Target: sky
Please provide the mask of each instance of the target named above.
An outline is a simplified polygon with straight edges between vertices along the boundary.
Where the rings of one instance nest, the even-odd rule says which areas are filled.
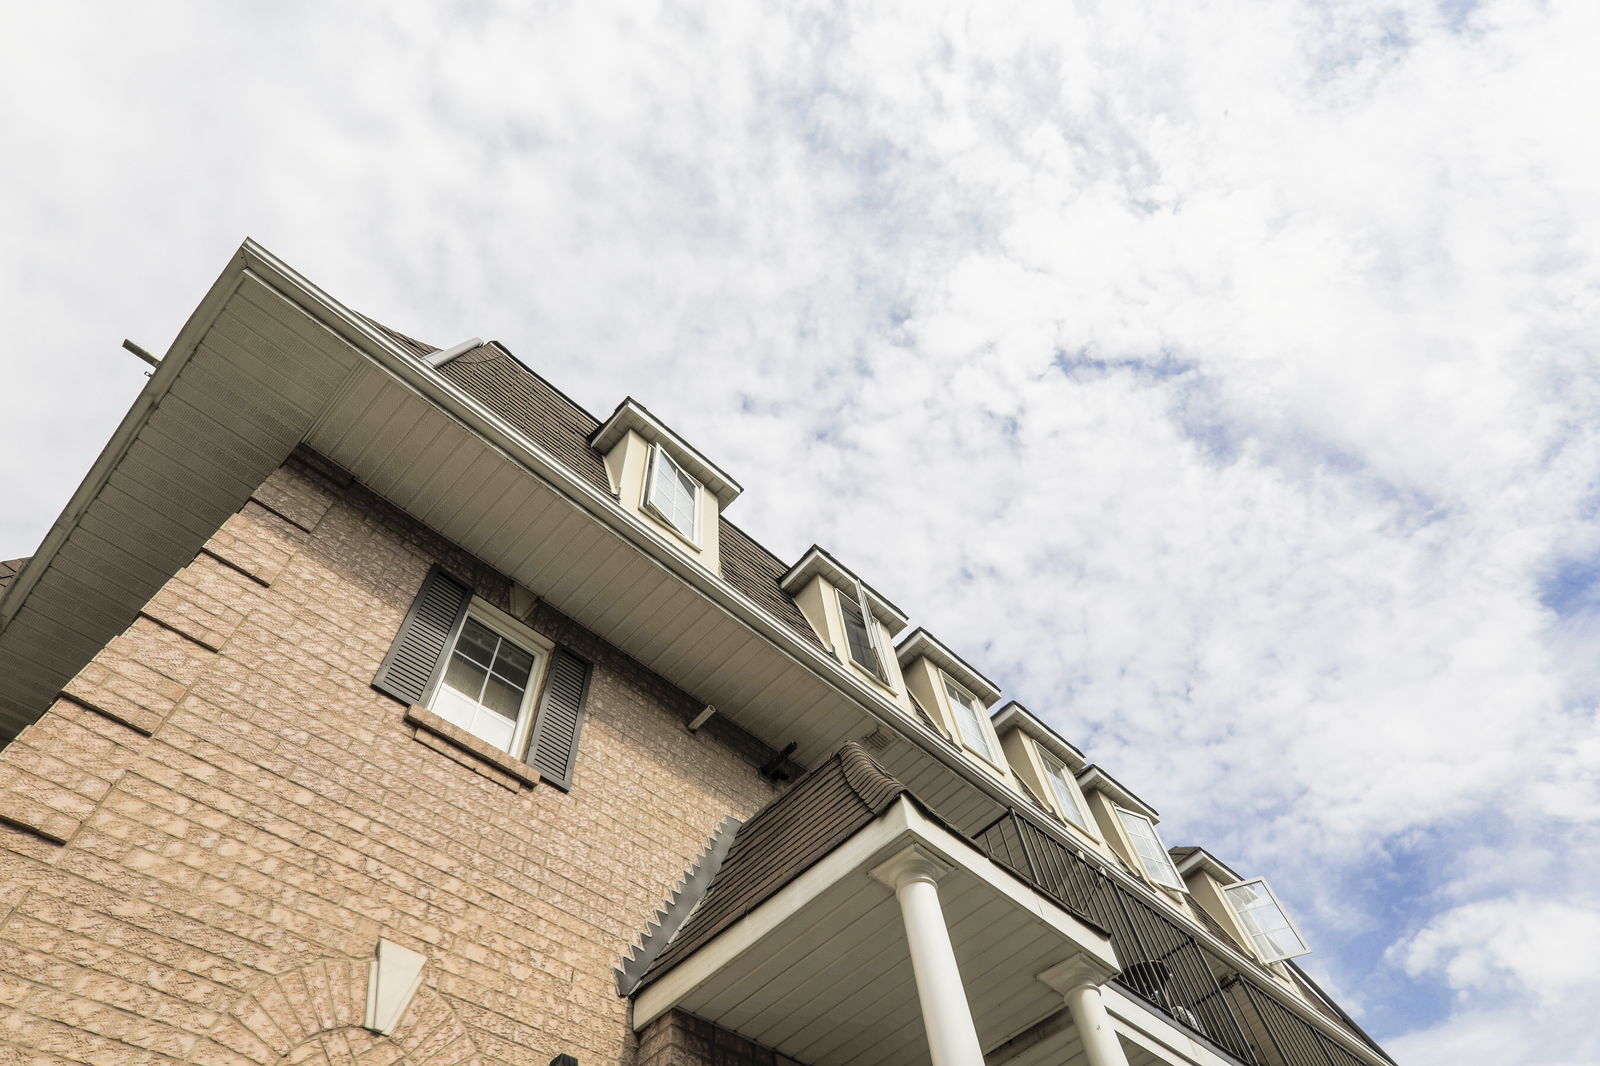
[[[818,541],[1162,811],[1166,844],[1202,844],[1245,875],[1266,874],[1314,948],[1305,963],[1405,1066],[1600,1064],[1600,656],[1600,145],[1591,111],[1600,94],[1600,5],[1579,2],[839,3],[77,4],[13,5],[0,49],[0,286],[8,408],[0,424],[0,559],[31,554],[146,379],[123,337],[162,353],[241,240],[250,235],[346,304],[437,345],[493,337],[599,415],[631,393],[747,486],[728,514],[788,561]]]

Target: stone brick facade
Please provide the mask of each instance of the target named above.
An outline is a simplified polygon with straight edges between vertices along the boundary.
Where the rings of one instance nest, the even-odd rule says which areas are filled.
[[[479,595],[510,611],[511,584],[309,455],[296,455],[68,686],[50,710],[0,755],[0,1063],[189,1063],[536,1064],[566,1052],[585,1065],[635,1062],[637,1050],[611,971],[725,815],[746,818],[774,795],[755,768],[772,754],[746,735],[715,722],[692,735],[683,726],[698,704],[542,603],[524,617],[531,627],[595,663],[572,791],[523,781],[407,718],[407,709],[370,684],[429,566],[438,561],[473,581]],[[426,956],[421,988],[392,1037],[362,1029],[370,958],[380,936]]]
[[[638,1066],[799,1066],[793,1060],[738,1035],[683,1012],[674,1010],[668,1012],[645,1027],[639,1038]]]

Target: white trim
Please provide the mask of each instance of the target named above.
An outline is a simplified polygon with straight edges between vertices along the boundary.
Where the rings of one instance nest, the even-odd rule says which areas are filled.
[[[887,668],[875,632],[876,619],[872,613],[862,611],[862,603],[855,597],[847,596],[842,588],[834,587],[841,619],[843,644],[846,657],[855,666],[865,671],[875,680],[886,685],[889,681]],[[849,619],[846,614],[847,607],[862,616],[861,624],[868,647],[868,653],[877,661],[872,664],[863,663],[857,658],[851,645]]]
[[[1135,858],[1150,880],[1159,886],[1177,892],[1188,893],[1186,881],[1177,870],[1160,837],[1153,820],[1139,812],[1130,810],[1114,804],[1113,809],[1130,844]],[[1156,854],[1164,864],[1163,870],[1155,871],[1139,849],[1128,819],[1134,819],[1146,827],[1155,846]],[[1160,875],[1170,873],[1176,884],[1170,884],[1162,880]]]
[[[780,589],[791,596],[797,595],[814,576],[820,575],[836,588],[863,591],[872,609],[891,637],[896,636],[905,629],[909,620],[905,613],[847,569],[829,552],[814,544],[778,581]],[[885,651],[892,656],[892,646]]]
[[[1089,764],[1083,751],[1067,741],[1016,700],[1010,700],[990,716],[997,733],[1006,729],[1015,729],[1032,739],[1038,747],[1055,755],[1075,775]]]
[[[1259,959],[1266,964],[1276,963],[1308,954],[1312,951],[1307,941],[1264,877],[1258,876],[1237,881],[1220,887],[1220,894],[1234,916],[1237,923],[1246,934]],[[1302,950],[1286,954],[1273,954],[1263,951],[1263,946],[1251,924],[1235,903],[1231,895],[1233,890],[1250,885],[1259,885],[1300,944]]]
[[[982,855],[971,842],[957,836],[927,818],[903,796],[885,812],[758,906],[722,931],[635,996],[631,1021],[636,1032],[683,1000],[737,958],[794,917],[829,888],[847,877],[860,876],[865,884],[871,868],[908,845],[917,844],[933,857],[973,876],[1073,944],[1076,951],[1090,956],[1114,973],[1121,968],[1108,939]]]
[[[1141,813],[1153,823],[1158,823],[1160,819],[1157,811],[1141,800],[1112,778],[1096,764],[1091,764],[1075,776],[1081,790],[1085,791],[1094,790],[1102,793],[1116,804]]]
[[[458,722],[450,723],[517,760],[523,758],[532,730],[536,700],[544,680],[555,644],[492,604],[475,596],[469,602],[466,618],[475,620],[502,638],[529,652],[534,658],[510,739],[503,748]],[[436,706],[439,691],[460,637],[460,632],[445,652],[438,675],[424,696],[421,706],[444,718]]]
[[[668,529],[698,550],[702,547],[701,524],[701,494],[704,490],[703,484],[658,442],[650,442],[640,505],[641,510],[663,523]],[[684,530],[677,526],[667,507],[657,501],[657,486],[658,464],[667,463],[675,476],[680,476],[691,483],[690,504],[691,529]]]
[[[1058,806],[1063,806],[1064,802],[1058,792],[1057,786],[1067,794],[1073,812],[1063,810],[1059,812],[1068,823],[1085,834],[1094,835],[1090,829],[1093,818],[1070,770],[1054,753],[1040,745],[1037,749],[1044,769],[1048,790]]]
[[[717,498],[721,507],[725,508],[743,492],[742,488],[734,479],[691,446],[634,399],[628,396],[589,438],[590,446],[603,453],[610,451],[631,429],[653,445],[668,444],[677,463]]]
[[[956,735],[963,747],[998,769],[1002,767],[1000,761],[1003,757],[998,739],[980,701],[955,679],[941,669],[940,676],[944,689],[943,695],[956,728]],[[970,710],[973,724],[982,738],[985,746],[981,749],[974,747],[963,728],[963,710]],[[964,696],[971,701],[970,708],[961,702],[958,696]]]
[[[923,628],[918,627],[895,648],[895,655],[902,670],[917,657],[926,658],[943,671],[957,678],[968,691],[978,696],[980,704],[985,710],[1000,698],[1001,689],[960,658]]]

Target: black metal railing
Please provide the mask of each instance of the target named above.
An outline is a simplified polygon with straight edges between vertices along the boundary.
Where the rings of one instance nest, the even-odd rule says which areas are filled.
[[[973,837],[988,855],[1106,931],[1123,969],[1116,982],[1249,1066],[1361,1066],[1362,1061],[1289,1009],[1251,976],[1237,973],[1226,962],[1203,950],[1193,933],[1163,911],[1161,905],[1120,883],[1102,867],[1012,809]]]

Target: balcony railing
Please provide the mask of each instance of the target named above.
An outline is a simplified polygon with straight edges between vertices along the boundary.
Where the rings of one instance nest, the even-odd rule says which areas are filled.
[[[1239,972],[1220,958],[1203,950],[1194,935],[1157,904],[1122,884],[1097,865],[1013,809],[974,836],[986,853],[1105,930],[1123,967],[1115,982],[1249,1066],[1361,1066],[1363,1061],[1288,1008],[1256,978]]]

